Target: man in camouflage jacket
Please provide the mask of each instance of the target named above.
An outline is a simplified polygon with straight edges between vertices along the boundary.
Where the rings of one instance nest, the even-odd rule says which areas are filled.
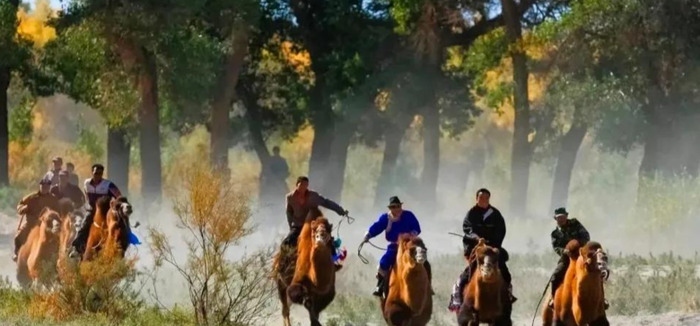
[[[569,241],[574,240],[578,240],[583,247],[590,239],[590,235],[584,226],[576,218],[568,219],[569,214],[564,207],[555,210],[554,217],[557,223],[557,228],[552,231],[551,236],[552,245],[554,250],[560,257],[553,274],[550,279],[552,291],[552,300],[557,290],[563,281],[570,262],[568,252],[565,248]],[[549,304],[553,307],[553,300]]]

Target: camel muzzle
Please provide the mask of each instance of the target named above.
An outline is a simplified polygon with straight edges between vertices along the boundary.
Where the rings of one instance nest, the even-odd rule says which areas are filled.
[[[424,264],[427,260],[427,250],[421,247],[417,247],[416,250],[416,254],[415,258],[417,263],[420,264]]]

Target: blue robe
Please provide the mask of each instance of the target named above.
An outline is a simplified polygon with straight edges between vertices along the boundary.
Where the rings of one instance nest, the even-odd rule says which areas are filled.
[[[420,225],[415,215],[411,211],[404,210],[398,220],[391,222],[390,221],[389,213],[382,214],[374,224],[369,229],[366,236],[370,239],[375,237],[383,232],[385,233],[385,237],[389,244],[385,253],[381,258],[379,263],[380,269],[386,272],[395,264],[397,254],[398,246],[397,242],[400,235],[406,233],[418,235],[421,233]]]

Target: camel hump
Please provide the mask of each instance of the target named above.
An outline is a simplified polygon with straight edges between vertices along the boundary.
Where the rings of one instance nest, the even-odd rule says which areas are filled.
[[[603,248],[601,244],[597,242],[591,241],[585,245],[585,248],[590,252],[594,252],[598,250],[602,250]]]
[[[582,247],[580,242],[579,241],[574,239],[568,242],[565,248],[568,250],[570,258],[577,259],[580,253],[579,252],[581,248]]]

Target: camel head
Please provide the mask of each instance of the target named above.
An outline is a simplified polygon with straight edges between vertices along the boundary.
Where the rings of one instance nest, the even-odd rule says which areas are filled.
[[[596,242],[589,242],[583,247],[579,249],[579,260],[581,265],[588,273],[599,274],[603,280],[607,280],[610,276],[610,272],[608,268],[608,257],[600,244]]]
[[[115,215],[127,218],[133,213],[133,209],[131,205],[128,201],[126,197],[119,197],[110,201],[110,208],[115,214]]]
[[[499,257],[500,253],[498,249],[484,245],[482,245],[475,248],[475,256],[480,273],[480,277],[483,282],[491,283],[497,281],[500,275],[499,264]]]
[[[332,226],[325,217],[320,217],[311,223],[312,231],[312,236],[314,240],[314,246],[317,247],[321,246],[332,245],[331,241]]]
[[[43,230],[52,235],[59,235],[61,231],[61,217],[57,212],[50,209],[45,208],[42,212],[40,219],[41,226]]]
[[[409,266],[412,266],[418,264],[424,264],[427,260],[427,249],[422,239],[415,235],[411,234],[402,234],[399,238],[399,247],[397,259],[402,261]]]

